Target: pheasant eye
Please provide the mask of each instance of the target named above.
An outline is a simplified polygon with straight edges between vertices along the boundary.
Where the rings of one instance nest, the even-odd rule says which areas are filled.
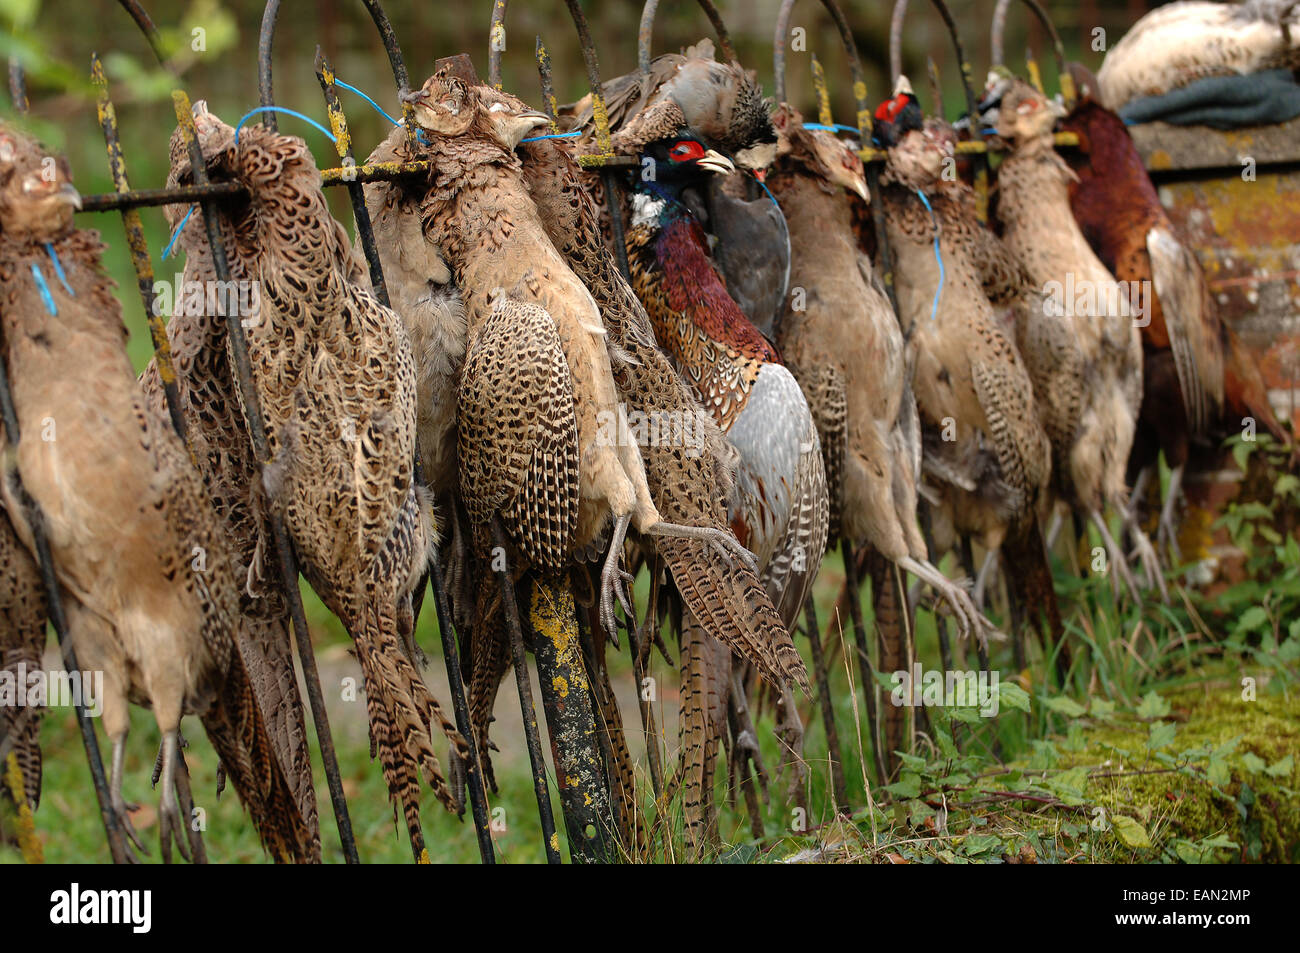
[[[705,151],[700,143],[688,140],[683,140],[674,145],[669,151],[669,157],[678,162],[700,159],[704,157]]]

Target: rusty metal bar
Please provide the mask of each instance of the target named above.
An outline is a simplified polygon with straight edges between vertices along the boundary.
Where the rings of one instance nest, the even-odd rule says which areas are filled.
[[[929,82],[932,105],[936,115],[941,116],[945,115],[943,91],[939,68],[933,57],[927,55],[927,73]]]
[[[489,63],[488,84],[499,90],[502,88],[501,73],[501,55],[505,48],[506,42],[506,35],[505,18],[507,10],[508,0],[494,0],[493,5],[489,37]]]
[[[831,106],[828,86],[824,69],[815,54],[811,54],[811,63],[812,79],[818,102],[819,123],[829,127],[834,126],[834,118]]]
[[[534,574],[529,615],[535,659],[571,857],[573,863],[598,863],[612,860],[617,837],[595,717],[593,692],[583,660],[574,599],[566,577],[547,578]]]
[[[537,35],[536,39],[535,54],[538,66],[540,84],[544,110],[550,119],[550,133],[558,132],[559,128],[557,123],[558,103],[554,89],[550,54],[543,42],[541,36]]]
[[[11,58],[8,65],[8,79],[10,96],[16,111],[20,114],[28,113],[29,105],[26,87],[25,75],[21,63],[15,58]]]
[[[101,212],[137,207],[158,206],[172,204],[192,204],[205,200],[249,195],[244,185],[233,182],[219,182],[171,188],[135,190],[125,193],[94,194],[83,196],[81,212]],[[334,167],[321,170],[323,187],[347,186],[353,182],[362,184],[379,181],[391,181],[413,175],[427,174],[432,168],[431,162],[421,160],[409,162],[390,161],[346,167]]]
[[[350,863],[359,863],[356,848],[312,645],[298,586],[299,575],[296,561],[283,520],[277,513],[268,517],[281,572],[327,779],[345,858]],[[230,309],[226,319],[232,362],[249,432],[259,467],[266,467],[270,457],[258,395],[252,381],[251,365],[240,317],[236,309]],[[177,120],[190,160],[194,184],[201,187],[208,184],[205,162],[197,135],[188,94],[177,88],[172,95]],[[228,283],[231,279],[217,205],[213,198],[205,198],[199,201],[217,280]],[[118,0],[141,29],[160,64],[167,68],[156,27],[137,0]]]
[[[839,737],[834,717],[833,702],[830,693],[830,677],[825,658],[814,597],[810,590],[805,601],[806,636],[809,640],[813,662],[818,707],[826,736],[833,793],[837,807],[843,809],[848,803]]]
[[[1068,71],[1064,45],[1056,28],[1045,8],[1036,0],[1021,0],[1037,18],[1049,34],[1058,70],[1058,84],[1066,108],[1071,109],[1077,99],[1077,91],[1074,86],[1073,78]],[[1003,38],[1010,0],[998,0],[992,20],[991,37],[991,61],[994,66],[1005,64]],[[1029,60],[1034,63],[1031,72],[1037,72],[1037,64],[1030,55]],[[1042,91],[1041,77],[1035,85]]]
[[[876,701],[876,683],[874,677],[874,667],[870,652],[870,642],[863,621],[861,606],[861,585],[855,553],[848,539],[841,539],[841,546],[845,575],[845,584],[848,600],[855,647],[872,741],[873,759],[878,781],[882,786],[886,783],[885,758],[882,752]]]
[[[654,22],[660,0],[646,0],[641,16],[638,34],[638,68],[643,75],[649,72],[651,60],[650,52],[652,43]],[[719,43],[719,49],[725,62],[737,61],[736,51],[716,6],[709,0],[698,0],[698,3],[713,27]]]
[[[193,461],[194,450],[186,438],[186,428],[180,402],[176,375],[171,356],[170,343],[162,317],[159,313],[157,295],[154,290],[154,274],[141,219],[137,208],[121,208],[126,240],[137,279],[137,283],[153,345],[157,370],[164,389],[168,412],[177,435],[184,441]],[[97,114],[105,140],[110,170],[118,194],[129,193],[130,187],[118,132],[115,108],[109,96],[108,83],[100,57],[92,52],[91,65],[92,82],[97,90]]]
[[[536,712],[528,670],[517,598],[508,563],[504,556],[508,551],[505,535],[498,517],[493,516],[491,528],[494,549],[503,556],[498,570],[502,595],[502,608],[510,641],[513,666],[542,832],[545,852],[548,864],[561,864],[561,858],[546,774],[546,767],[541,745]]]
[[[390,21],[378,0],[362,0],[379,33],[392,70],[404,119],[405,133],[408,148],[414,151],[417,145],[417,130],[414,118],[414,108],[407,95],[411,90],[408,73],[400,47]]]

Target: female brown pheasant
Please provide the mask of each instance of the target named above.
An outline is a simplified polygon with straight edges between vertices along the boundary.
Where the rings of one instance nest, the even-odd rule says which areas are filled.
[[[119,304],[102,269],[99,236],[73,228],[73,209],[80,204],[66,165],[37,154],[10,173],[0,188],[0,303],[12,391],[23,438],[15,450],[23,487],[40,507],[66,605],[71,643],[82,666],[103,673],[103,724],[113,746],[111,804],[132,841],[139,847],[122,794],[129,700],[151,706],[163,739],[160,837],[165,860],[173,838],[186,856],[187,819],[180,817],[174,786],[180,717],[196,712],[268,849],[276,860],[308,860],[315,854],[315,832],[304,821],[273,746],[241,653],[248,636],[241,623],[238,590],[243,578],[239,562],[169,419],[147,408],[129,364]],[[3,486],[4,504],[25,547],[33,547],[32,533],[12,485]]]

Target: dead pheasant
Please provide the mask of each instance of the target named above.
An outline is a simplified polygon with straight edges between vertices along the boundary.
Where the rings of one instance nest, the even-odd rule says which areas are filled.
[[[1242,416],[1254,416],[1285,445],[1291,442],[1268,403],[1259,369],[1238,342],[1232,329],[1220,320],[1197,258],[1177,236],[1122,119],[1095,100],[1096,79],[1076,63],[1070,66],[1081,99],[1060,125],[1080,137],[1080,147],[1065,154],[1079,179],[1070,185],[1071,210],[1101,262],[1130,288],[1148,288],[1149,322],[1141,327],[1144,351],[1144,395],[1128,476],[1147,480],[1161,450],[1172,472],[1158,527],[1159,539],[1178,553],[1174,514],[1191,442],[1218,437],[1226,406],[1236,426]]]
[[[713,41],[703,39],[680,54],[665,54],[654,59],[645,77],[639,71],[604,82],[602,92],[612,132],[620,132],[624,150],[647,144],[677,133],[685,124],[703,140],[734,155],[742,168],[767,168],[774,154],[776,139],[756,75],[734,62],[727,64],[716,61]],[[594,135],[594,113],[590,94],[578,102],[560,109],[566,128]]]
[[[542,570],[559,571],[600,542],[612,516],[613,531],[601,576],[601,617],[607,630],[614,631],[613,601],[616,596],[631,614],[619,560],[629,524],[643,535],[706,540],[746,560],[749,556],[731,537],[712,528],[664,522],[651,497],[639,448],[633,442],[608,437],[627,421],[613,378],[613,364],[627,359],[607,344],[601,313],[590,293],[554,247],[528,194],[514,146],[529,132],[548,121],[540,114],[509,109],[502,101],[491,102],[444,66],[414,95],[415,116],[428,142],[422,149],[438,170],[421,204],[423,232],[444,252],[466,305],[468,340],[459,404],[461,490],[471,524],[481,533],[494,515],[504,512],[507,529],[530,563]]]
[[[725,499],[731,485],[734,452],[725,444],[713,419],[702,411],[690,389],[656,345],[648,317],[602,239],[594,201],[585,190],[571,147],[565,140],[536,140],[522,145],[525,180],[555,246],[592,293],[604,317],[611,343],[630,357],[614,366],[615,381],[631,415],[663,421],[690,421],[695,430],[681,439],[649,439],[642,448],[651,492],[661,513],[674,521],[711,527],[730,536]],[[714,559],[709,541],[658,537],[648,541],[667,566],[685,609],[683,706],[685,748],[684,800],[690,805],[687,819],[692,839],[698,839],[708,808],[705,777],[727,712],[729,651],[753,665],[762,676],[777,685],[791,678],[801,683],[807,677],[785,627],[751,568],[739,561]],[[501,100],[517,109],[523,105],[506,97]]]
[[[413,645],[411,594],[422,575],[434,534],[428,512],[413,483],[415,444],[415,370],[407,334],[399,318],[372,297],[341,225],[329,215],[313,158],[302,140],[256,126],[243,129],[235,143],[230,129],[200,103],[194,109],[212,180],[240,182],[251,196],[222,203],[223,229],[238,269],[258,282],[260,306],[247,329],[250,362],[273,459],[264,477],[267,505],[281,509],[305,577],[352,635],[364,678],[371,733],[394,804],[401,808],[416,857],[424,850],[419,821],[419,781],[421,777],[449,810],[454,806],[433,747],[434,730],[442,730],[464,756],[464,742],[422,681],[404,645]]]
[[[867,544],[894,564],[933,585],[952,606],[963,634],[981,634],[987,623],[960,586],[950,581],[931,563],[917,523],[917,483],[920,479],[921,431],[910,380],[912,364],[894,311],[854,233],[854,205],[869,199],[861,160],[831,133],[805,128],[800,113],[783,105],[773,115],[779,138],[777,161],[766,180],[785,213],[791,234],[792,286],[803,290],[801,302],[788,301],[779,325],[778,346],[804,390],[818,425],[836,521],[835,533],[859,547]],[[888,672],[902,667],[898,631],[881,664]],[[887,716],[889,752],[905,743]]]
[[[1123,554],[1101,514],[1108,504],[1125,516],[1149,582],[1166,598],[1164,579],[1148,538],[1129,516],[1125,473],[1136,430],[1142,395],[1142,348],[1136,313],[1126,294],[1089,247],[1069,208],[1068,186],[1075,176],[1054,150],[1052,134],[1057,114],[1047,98],[1019,79],[1003,80],[988,99],[1000,102],[998,133],[1013,149],[1000,166],[997,215],[1007,247],[1022,266],[1032,285],[1048,297],[1044,309],[1016,327],[1021,351],[1032,377],[1040,414],[1053,445],[1055,489],[1072,508],[1096,525],[1106,546],[1112,569],[1138,599],[1138,591]]]
[[[224,310],[208,307],[206,290],[216,287],[217,277],[202,220],[181,206],[166,206],[166,215],[175,235],[175,247],[185,252],[186,261],[167,329],[187,437],[214,508],[225,524],[242,565],[256,564],[261,528],[254,502],[259,473],[230,362]],[[278,573],[270,573],[253,587],[240,586],[241,613],[251,637],[243,652],[265,718],[304,818],[316,829],[318,818],[303,710],[290,647],[288,609]],[[167,414],[164,390],[155,359],[150,361],[139,381],[153,412]],[[189,157],[178,134],[173,137],[169,186],[175,186],[189,171]],[[244,260],[230,260],[231,278],[251,290],[255,280],[244,268]],[[224,306],[251,309],[257,302],[251,293],[247,298],[227,297]],[[210,140],[206,146],[213,150],[219,143]],[[312,851],[319,858],[319,839]]]
[[[111,806],[138,847],[121,792],[130,700],[152,706],[163,741],[160,835],[165,859],[174,836],[186,854],[186,820],[180,816],[173,786],[180,716],[196,712],[271,855],[277,860],[310,860],[314,841],[268,735],[242,655],[248,637],[240,623],[239,595],[243,572],[184,449],[166,417],[151,412],[138,389],[126,353],[120,309],[101,264],[102,247],[95,233],[73,229],[72,212],[79,202],[65,163],[30,161],[13,170],[0,191],[0,301],[13,396],[24,438],[15,450],[24,488],[41,508],[66,606],[72,645],[82,666],[103,672],[103,725],[113,744]],[[31,533],[10,485],[3,487],[5,505],[25,546],[32,546]]]
[[[1060,638],[1060,618],[1038,520],[1038,509],[1046,493],[1051,467],[1049,440],[1038,419],[1028,370],[1005,328],[1008,307],[1025,307],[1025,277],[996,238],[979,224],[970,187],[943,174],[953,136],[951,128],[938,121],[924,121],[910,88],[901,87],[877,112],[877,132],[888,153],[880,196],[894,265],[900,325],[917,350],[913,388],[922,425],[923,468],[936,501],[933,526],[936,544],[946,551],[962,536],[975,538],[991,553],[1000,552],[1018,606],[1045,614],[1052,636]]]
[[[633,178],[633,219],[626,240],[635,289],[651,319],[657,337],[697,399],[738,453],[736,487],[729,513],[736,536],[756,553],[767,589],[788,627],[801,611],[826,545],[828,501],[818,436],[804,395],[772,345],[754,328],[729,295],[710,255],[707,236],[680,197],[687,187],[699,188],[707,175],[734,172],[732,163],[684,129],[677,135],[642,148],[642,169],[653,163],[654,174]],[[711,667],[708,645],[692,633],[683,633],[683,652],[688,678]],[[785,708],[793,748],[801,734],[788,691]]]

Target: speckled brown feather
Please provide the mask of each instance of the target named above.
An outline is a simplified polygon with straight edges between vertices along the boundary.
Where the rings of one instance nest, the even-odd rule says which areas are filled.
[[[0,669],[13,679],[16,691],[27,695],[27,681],[18,681],[19,665],[29,675],[42,672],[46,636],[47,610],[45,593],[36,563],[18,538],[4,509],[0,505]],[[40,731],[43,709],[24,706],[7,705],[0,707],[0,739],[16,758],[23,780],[23,791],[30,809],[35,810],[39,805],[42,774]],[[9,797],[9,787],[0,783],[0,796]],[[6,766],[0,758],[0,772]]]
[[[281,509],[308,581],[353,635],[365,683],[372,733],[395,806],[401,806],[414,853],[422,851],[417,778],[422,777],[449,810],[453,805],[431,744],[439,729],[464,753],[464,743],[404,653],[401,622],[433,541],[429,518],[411,482],[415,445],[415,372],[409,339],[399,318],[371,296],[342,226],[329,215],[312,156],[302,141],[255,126],[242,130],[239,144],[208,160],[216,179],[228,173],[250,189],[252,201],[224,211],[233,253],[260,282],[260,319],[247,328],[249,354],[273,459],[266,480],[270,504]],[[199,130],[205,140],[229,129],[205,112]]]

